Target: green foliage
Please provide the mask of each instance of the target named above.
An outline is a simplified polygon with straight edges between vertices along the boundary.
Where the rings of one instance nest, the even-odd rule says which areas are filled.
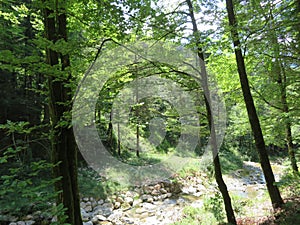
[[[213,196],[210,197],[206,199],[205,198],[204,205],[205,210],[209,211],[209,212],[213,213],[214,217],[220,222],[224,220],[226,218],[225,215],[223,200],[223,199],[220,192],[216,191]]]
[[[290,170],[288,170],[285,174],[280,180],[277,184],[284,194],[285,196],[290,197],[299,197],[300,195],[300,176],[299,172],[298,174]]]
[[[224,143],[220,151],[219,155],[222,167],[222,171],[224,174],[228,174],[238,169],[242,168],[244,159],[245,160],[248,160],[251,156],[240,149],[244,147],[242,145],[240,148],[231,146],[231,144]]]
[[[203,221],[203,213],[201,209],[200,208],[196,208],[189,206],[188,206],[184,208],[183,213],[183,219],[182,219],[178,222],[173,223],[173,225],[197,225],[201,224],[201,221]]]
[[[107,196],[107,192],[105,189],[102,178],[92,169],[84,168],[80,168],[78,172],[78,181],[79,189],[81,193],[82,196],[86,196],[100,198],[104,198]]]
[[[245,216],[247,212],[245,211],[245,207],[251,205],[251,200],[249,199],[245,199],[245,198],[238,195],[236,195],[232,194],[231,197],[233,209],[236,216],[239,217]]]
[[[68,218],[66,214],[65,215],[66,207],[65,209],[62,203],[52,208],[51,213],[51,215],[56,216],[58,218],[60,218],[60,222],[56,221],[51,222],[51,225],[72,225],[70,224],[65,222],[67,219]]]
[[[38,210],[45,211],[49,210],[49,205],[53,204],[56,195],[53,191],[51,187],[60,178],[52,179],[50,176],[53,165],[43,160],[32,162],[28,164],[24,164],[17,159],[17,154],[24,149],[20,147],[15,148],[17,149],[9,148],[3,152],[3,157],[1,157],[0,184],[0,215],[5,216],[10,215],[19,216],[27,214]]]

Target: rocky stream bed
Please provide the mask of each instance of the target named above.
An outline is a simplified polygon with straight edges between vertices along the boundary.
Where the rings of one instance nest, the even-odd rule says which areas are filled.
[[[203,207],[203,199],[212,193],[216,190],[216,185],[207,182],[208,178],[204,175],[198,174],[199,175],[188,176],[184,178],[177,178],[176,183],[172,180],[164,180],[155,184],[140,187],[136,187],[131,190],[117,193],[105,199],[98,199],[87,197],[81,198],[81,212],[83,220],[83,225],[125,225],[129,224],[138,225],[163,225],[170,224],[181,219],[184,206]],[[264,177],[258,163],[250,162],[244,162],[243,168],[233,172],[229,175],[224,176],[229,192],[246,199],[260,199],[266,190]],[[15,218],[10,221],[9,225],[24,225],[41,224],[38,212],[32,215],[28,215],[22,218]],[[258,215],[265,213],[271,210],[271,205],[269,200],[258,206],[252,213]],[[278,169],[279,165],[273,165],[276,180],[280,179],[280,172],[282,168]],[[55,218],[47,218],[50,220],[55,221]]]

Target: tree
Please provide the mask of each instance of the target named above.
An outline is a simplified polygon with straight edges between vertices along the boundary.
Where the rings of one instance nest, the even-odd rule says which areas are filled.
[[[226,213],[228,222],[232,224],[236,224],[236,221],[232,205],[230,196],[228,192],[227,187],[223,179],[219,156],[218,153],[217,140],[213,114],[211,111],[211,94],[209,89],[207,72],[205,63],[204,52],[200,46],[201,46],[199,34],[200,34],[197,25],[194,14],[194,8],[192,4],[191,0],[185,0],[189,8],[189,16],[192,22],[193,28],[193,34],[196,41],[195,44],[197,49],[197,53],[200,60],[201,71],[200,71],[202,87],[204,91],[204,96],[207,114],[207,118],[208,118],[211,137],[211,144],[213,155],[213,159],[215,174],[215,178],[218,185],[220,191],[223,197],[225,208]]]
[[[251,127],[254,136],[256,147],[258,151],[260,159],[261,166],[265,177],[267,187],[274,209],[280,207],[283,203],[278,187],[275,184],[275,180],[274,176],[266,149],[264,140],[259,120],[251,93],[248,79],[245,66],[244,58],[242,53],[238,30],[237,29],[237,22],[235,16],[234,10],[234,6],[232,0],[226,0],[226,5],[231,32],[234,48],[240,81],[244,98]]]
[[[284,55],[284,50],[280,44],[280,40],[278,40],[278,36],[277,32],[278,28],[276,28],[275,19],[272,10],[270,10],[269,14],[271,26],[269,32],[271,37],[270,37],[273,48],[273,58],[275,62],[273,63],[275,78],[276,82],[279,87],[280,93],[281,111],[284,116],[285,137],[286,144],[288,149],[288,153],[292,169],[294,172],[298,172],[298,168],[296,159],[295,155],[295,151],[293,143],[293,138],[291,129],[292,125],[290,113],[290,109],[288,101],[287,89],[289,84],[285,64],[289,64],[284,62],[286,60],[281,56]],[[282,7],[279,7],[279,11],[280,9]],[[284,17],[283,15],[280,17]],[[287,33],[289,32],[284,32]]]
[[[70,63],[69,55],[55,50],[51,46],[59,42],[67,42],[67,27],[66,8],[63,2],[54,1],[57,7],[55,10],[53,2],[44,0],[44,19],[45,37],[51,44],[46,50],[46,61],[49,66],[49,74],[47,74],[49,93],[49,105],[52,133],[52,160],[55,165],[54,172],[54,177],[61,177],[61,179],[55,183],[55,188],[58,193],[57,204],[63,203],[63,206],[66,208],[67,222],[73,225],[82,225],[77,178],[77,151],[73,131],[70,125],[70,116],[72,95],[72,91],[70,87],[72,77],[69,71]],[[62,217],[58,220],[62,222],[63,218]]]

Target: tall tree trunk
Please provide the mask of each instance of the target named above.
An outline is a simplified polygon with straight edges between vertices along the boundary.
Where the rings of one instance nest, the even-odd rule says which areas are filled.
[[[279,79],[278,82],[280,86],[281,92],[281,101],[283,109],[283,111],[286,116],[285,120],[284,118],[285,130],[285,134],[288,151],[289,156],[291,165],[293,172],[298,172],[298,168],[296,159],[295,154],[295,152],[293,144],[293,139],[291,129],[291,125],[289,113],[289,109],[287,101],[286,86],[286,75],[284,69],[280,64],[281,70],[281,71],[279,75]]]
[[[200,59],[200,63],[201,69],[200,73],[201,75],[201,81],[202,87],[204,91],[204,96],[206,107],[207,114],[210,130],[211,138],[210,143],[212,148],[213,154],[213,161],[214,165],[215,177],[219,189],[222,195],[224,202],[227,219],[230,224],[237,224],[234,213],[232,205],[230,196],[228,192],[227,187],[223,179],[221,167],[218,153],[217,140],[213,114],[211,111],[211,105],[210,107],[211,99],[210,92],[208,84],[208,80],[206,68],[204,60],[204,52],[200,46],[200,42],[199,31],[196,22],[194,14],[194,9],[191,0],[186,0],[187,4],[189,8],[189,15],[191,19],[193,27],[193,34],[196,39],[197,53]]]
[[[231,33],[233,41],[235,52],[239,76],[243,94],[252,131],[254,135],[255,143],[259,154],[261,166],[265,177],[267,187],[272,203],[274,209],[280,207],[283,203],[278,187],[274,184],[275,180],[274,176],[266,149],[264,140],[259,120],[254,103],[250,89],[247,75],[244,60],[240,46],[239,36],[237,28],[237,24],[234,12],[234,8],[232,0],[226,0],[226,6],[228,14],[229,24],[231,28]]]
[[[287,85],[286,74],[280,58],[280,43],[279,43],[277,34],[275,28],[272,32],[271,40],[273,45],[275,61],[273,65],[274,65],[274,71],[271,72],[278,75],[275,78],[276,81],[280,89],[280,99],[282,107],[282,112],[286,115],[284,116],[285,136],[286,143],[288,150],[288,154],[289,156],[292,169],[294,172],[298,172],[297,161],[296,162],[295,152],[293,144],[293,139],[291,129],[291,124],[289,112],[289,108],[287,100],[287,90],[286,92]],[[275,19],[274,18],[272,12],[271,15],[271,20]],[[274,26],[271,26],[271,31],[273,27]],[[265,19],[267,19],[267,16],[265,16]]]
[[[67,125],[61,125],[60,122],[66,120],[66,113],[71,113],[71,102],[72,98],[71,93],[71,89],[68,84],[71,82],[71,74],[68,74],[65,70],[70,64],[69,56],[60,54],[47,47],[46,51],[47,61],[48,65],[55,66],[61,62],[61,73],[60,77],[55,76],[52,74],[48,74],[49,102],[49,110],[52,128],[52,160],[54,164],[59,164],[53,169],[54,177],[61,177],[61,179],[55,183],[55,189],[58,193],[57,204],[62,203],[65,208],[67,209],[65,215],[69,216],[68,217],[65,222],[75,225],[82,225],[79,200],[79,193],[77,181],[77,153],[75,141],[72,128]],[[45,8],[44,13],[45,33],[48,40],[54,43],[60,38],[63,38],[67,42],[66,13],[59,13],[49,8]],[[57,219],[62,220],[62,218]]]

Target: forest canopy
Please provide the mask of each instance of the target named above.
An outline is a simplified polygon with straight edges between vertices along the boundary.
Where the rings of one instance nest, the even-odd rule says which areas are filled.
[[[219,224],[277,224],[296,224],[300,222],[299,207],[300,185],[299,179],[300,143],[300,0],[225,1],[175,0],[169,2],[158,0],[97,1],[93,0],[2,0],[0,11],[0,159],[0,224],[15,224],[19,221],[34,221],[31,224],[119,224],[108,217],[121,210],[122,219],[126,210],[132,213],[160,201],[184,201],[177,219],[170,219],[169,224]],[[261,202],[269,211],[262,216],[246,214],[248,209],[255,210]],[[147,224],[143,219],[132,216],[133,224]],[[196,179],[201,180],[204,188],[194,191]],[[198,196],[187,199],[183,194],[191,195],[199,192]],[[188,206],[200,200],[202,207]],[[253,192],[258,199],[258,204],[250,197]],[[159,217],[148,212],[146,218]]]

